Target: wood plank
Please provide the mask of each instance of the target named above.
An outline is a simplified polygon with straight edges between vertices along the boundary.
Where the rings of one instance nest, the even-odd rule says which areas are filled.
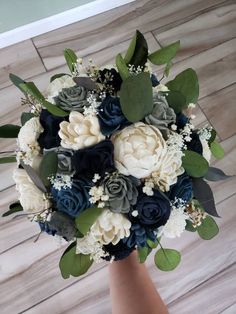
[[[66,46],[80,52],[81,57],[114,45],[132,37],[136,29],[145,33],[155,29],[161,32],[174,27],[194,18],[195,17],[212,8],[221,5],[225,1],[215,0],[189,0],[191,1],[179,0],[177,3],[170,0],[159,0],[155,1],[145,0],[139,0],[134,2],[96,16],[48,33],[39,36],[33,39],[36,46],[47,68],[51,69],[64,63],[63,59],[61,56],[63,50]]]
[[[211,278],[202,284],[193,289],[182,297],[178,299],[169,305],[170,314],[174,313],[189,314],[199,314],[199,308],[201,308],[201,314],[210,314],[221,313],[222,310],[236,301],[236,283],[235,279],[236,267],[236,263],[235,263],[218,274],[215,275]]]
[[[224,43],[223,43],[218,46],[202,52],[187,59],[174,64],[170,72],[170,76],[167,81],[174,78],[177,74],[188,68],[193,68],[197,72],[199,80],[200,88],[200,94],[199,99],[200,99],[216,92],[234,83],[236,79],[236,69],[235,64],[236,48],[236,39],[233,39]]]
[[[221,229],[220,234],[210,242],[199,239],[196,234],[186,233],[177,241],[165,240],[163,244],[166,247],[173,247],[182,252],[182,264],[174,271],[169,273],[158,271],[153,262],[153,253],[148,260],[147,264],[150,274],[158,290],[166,302],[170,303],[179,298],[195,287],[203,283],[222,270],[236,261],[236,236],[233,231],[234,227],[231,220],[236,218],[236,214],[231,209],[236,200],[236,195],[221,203],[219,210],[223,218],[219,222]],[[109,289],[107,278],[107,270],[103,267],[91,276],[87,276],[82,280],[57,293],[23,313],[31,313],[38,314],[45,310],[50,313],[52,312],[56,314],[63,313],[92,313],[110,313]],[[224,240],[224,246],[220,245]],[[209,251],[209,244],[211,249]]]
[[[156,37],[159,43],[163,46],[165,46],[179,39],[181,42],[181,48],[173,62],[177,62],[204,51],[214,47],[226,41],[233,39],[236,36],[232,30],[236,27],[236,5],[234,0],[230,0],[224,2],[220,5],[211,9],[192,19],[173,28],[163,32],[154,30],[153,33]]]
[[[25,79],[29,78],[36,75],[46,71],[44,66],[31,40],[27,40],[17,44],[4,48],[0,50],[0,89],[5,87],[11,85],[9,78],[9,73],[13,73]]]
[[[230,137],[236,133],[236,125],[235,121],[236,115],[236,108],[235,104],[236,94],[236,85],[233,84],[219,91],[200,100],[199,104],[201,108],[204,112],[222,140]]]
[[[225,309],[221,312],[219,313],[222,314],[235,314],[236,310],[236,301],[235,303]]]

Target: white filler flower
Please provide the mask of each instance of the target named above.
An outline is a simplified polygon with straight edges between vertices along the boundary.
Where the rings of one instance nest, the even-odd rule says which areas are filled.
[[[104,209],[102,213],[95,222],[90,229],[90,231],[94,238],[99,242],[105,245],[111,243],[115,245],[122,239],[129,236],[130,235],[130,231],[131,223],[123,214],[111,212],[109,209]]]
[[[69,122],[65,121],[61,122],[60,125],[59,135],[61,139],[61,146],[65,148],[77,150],[86,147],[96,144],[105,139],[105,136],[101,132],[99,122],[96,116],[89,115],[85,116],[78,112],[72,111],[69,116]]]
[[[46,91],[46,96],[48,101],[52,103],[55,103],[54,98],[55,97],[61,92],[63,88],[69,88],[76,85],[76,84],[71,76],[67,75],[60,76],[62,77],[57,78],[50,83]]]
[[[46,209],[49,208],[50,204],[48,200],[45,197],[44,193],[37,188],[31,180],[24,169],[22,169],[16,168],[13,174],[13,178],[16,184],[16,189],[19,193],[20,195],[19,200],[25,212],[32,214]]]
[[[180,236],[183,232],[185,229],[186,224],[186,220],[189,217],[184,211],[185,206],[175,207],[174,205],[170,215],[170,216],[167,222],[163,227],[161,231],[161,234],[168,238],[173,238],[180,237]]]

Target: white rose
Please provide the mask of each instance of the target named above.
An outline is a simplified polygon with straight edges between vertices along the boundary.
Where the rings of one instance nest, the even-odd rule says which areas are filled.
[[[18,169],[20,168],[16,169],[15,170],[13,174],[13,178],[16,184],[16,189],[19,193],[20,195],[19,200],[25,212],[32,214],[46,209],[50,207],[49,201],[45,200],[44,193],[37,188],[31,180],[24,169]]]
[[[208,141],[200,136],[200,141],[202,145],[203,152],[202,153],[203,157],[208,161],[209,164],[211,157],[211,151],[208,144]]]
[[[55,97],[61,92],[63,88],[69,88],[75,85],[77,85],[76,84],[71,76],[67,75],[60,76],[62,77],[57,78],[50,83],[46,91],[46,96],[48,101],[52,103],[55,103],[54,98]]]
[[[150,176],[152,172],[160,168],[162,161],[163,157],[167,151],[167,147],[165,141],[162,136],[161,132],[154,126],[150,125],[146,125],[142,122],[138,122],[118,132],[112,137],[112,141],[114,145],[114,158],[116,167],[121,174],[127,175],[131,175],[137,178],[144,178]]]
[[[69,116],[69,122],[65,121],[61,122],[60,125],[59,135],[61,139],[61,146],[65,148],[77,150],[89,146],[94,145],[105,139],[105,136],[101,133],[98,118],[95,116],[89,115],[85,116],[78,112],[72,111]]]
[[[109,209],[105,209],[95,222],[90,229],[90,231],[95,240],[105,245],[111,243],[115,245],[122,239],[129,236],[130,235],[130,231],[131,223],[123,214],[111,212]]]

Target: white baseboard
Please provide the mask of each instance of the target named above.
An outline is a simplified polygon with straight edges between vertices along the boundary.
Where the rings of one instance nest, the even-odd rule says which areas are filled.
[[[42,34],[56,29],[73,23],[96,15],[120,6],[129,3],[136,1],[134,0],[98,0],[91,2],[55,15],[39,20],[6,32],[0,34],[0,49],[22,41]]]

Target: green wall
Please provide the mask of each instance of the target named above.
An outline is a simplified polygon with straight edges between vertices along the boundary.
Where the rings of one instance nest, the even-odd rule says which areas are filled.
[[[45,18],[62,12],[79,6],[96,0],[0,0],[0,33],[2,33],[16,28],[23,25]]]

